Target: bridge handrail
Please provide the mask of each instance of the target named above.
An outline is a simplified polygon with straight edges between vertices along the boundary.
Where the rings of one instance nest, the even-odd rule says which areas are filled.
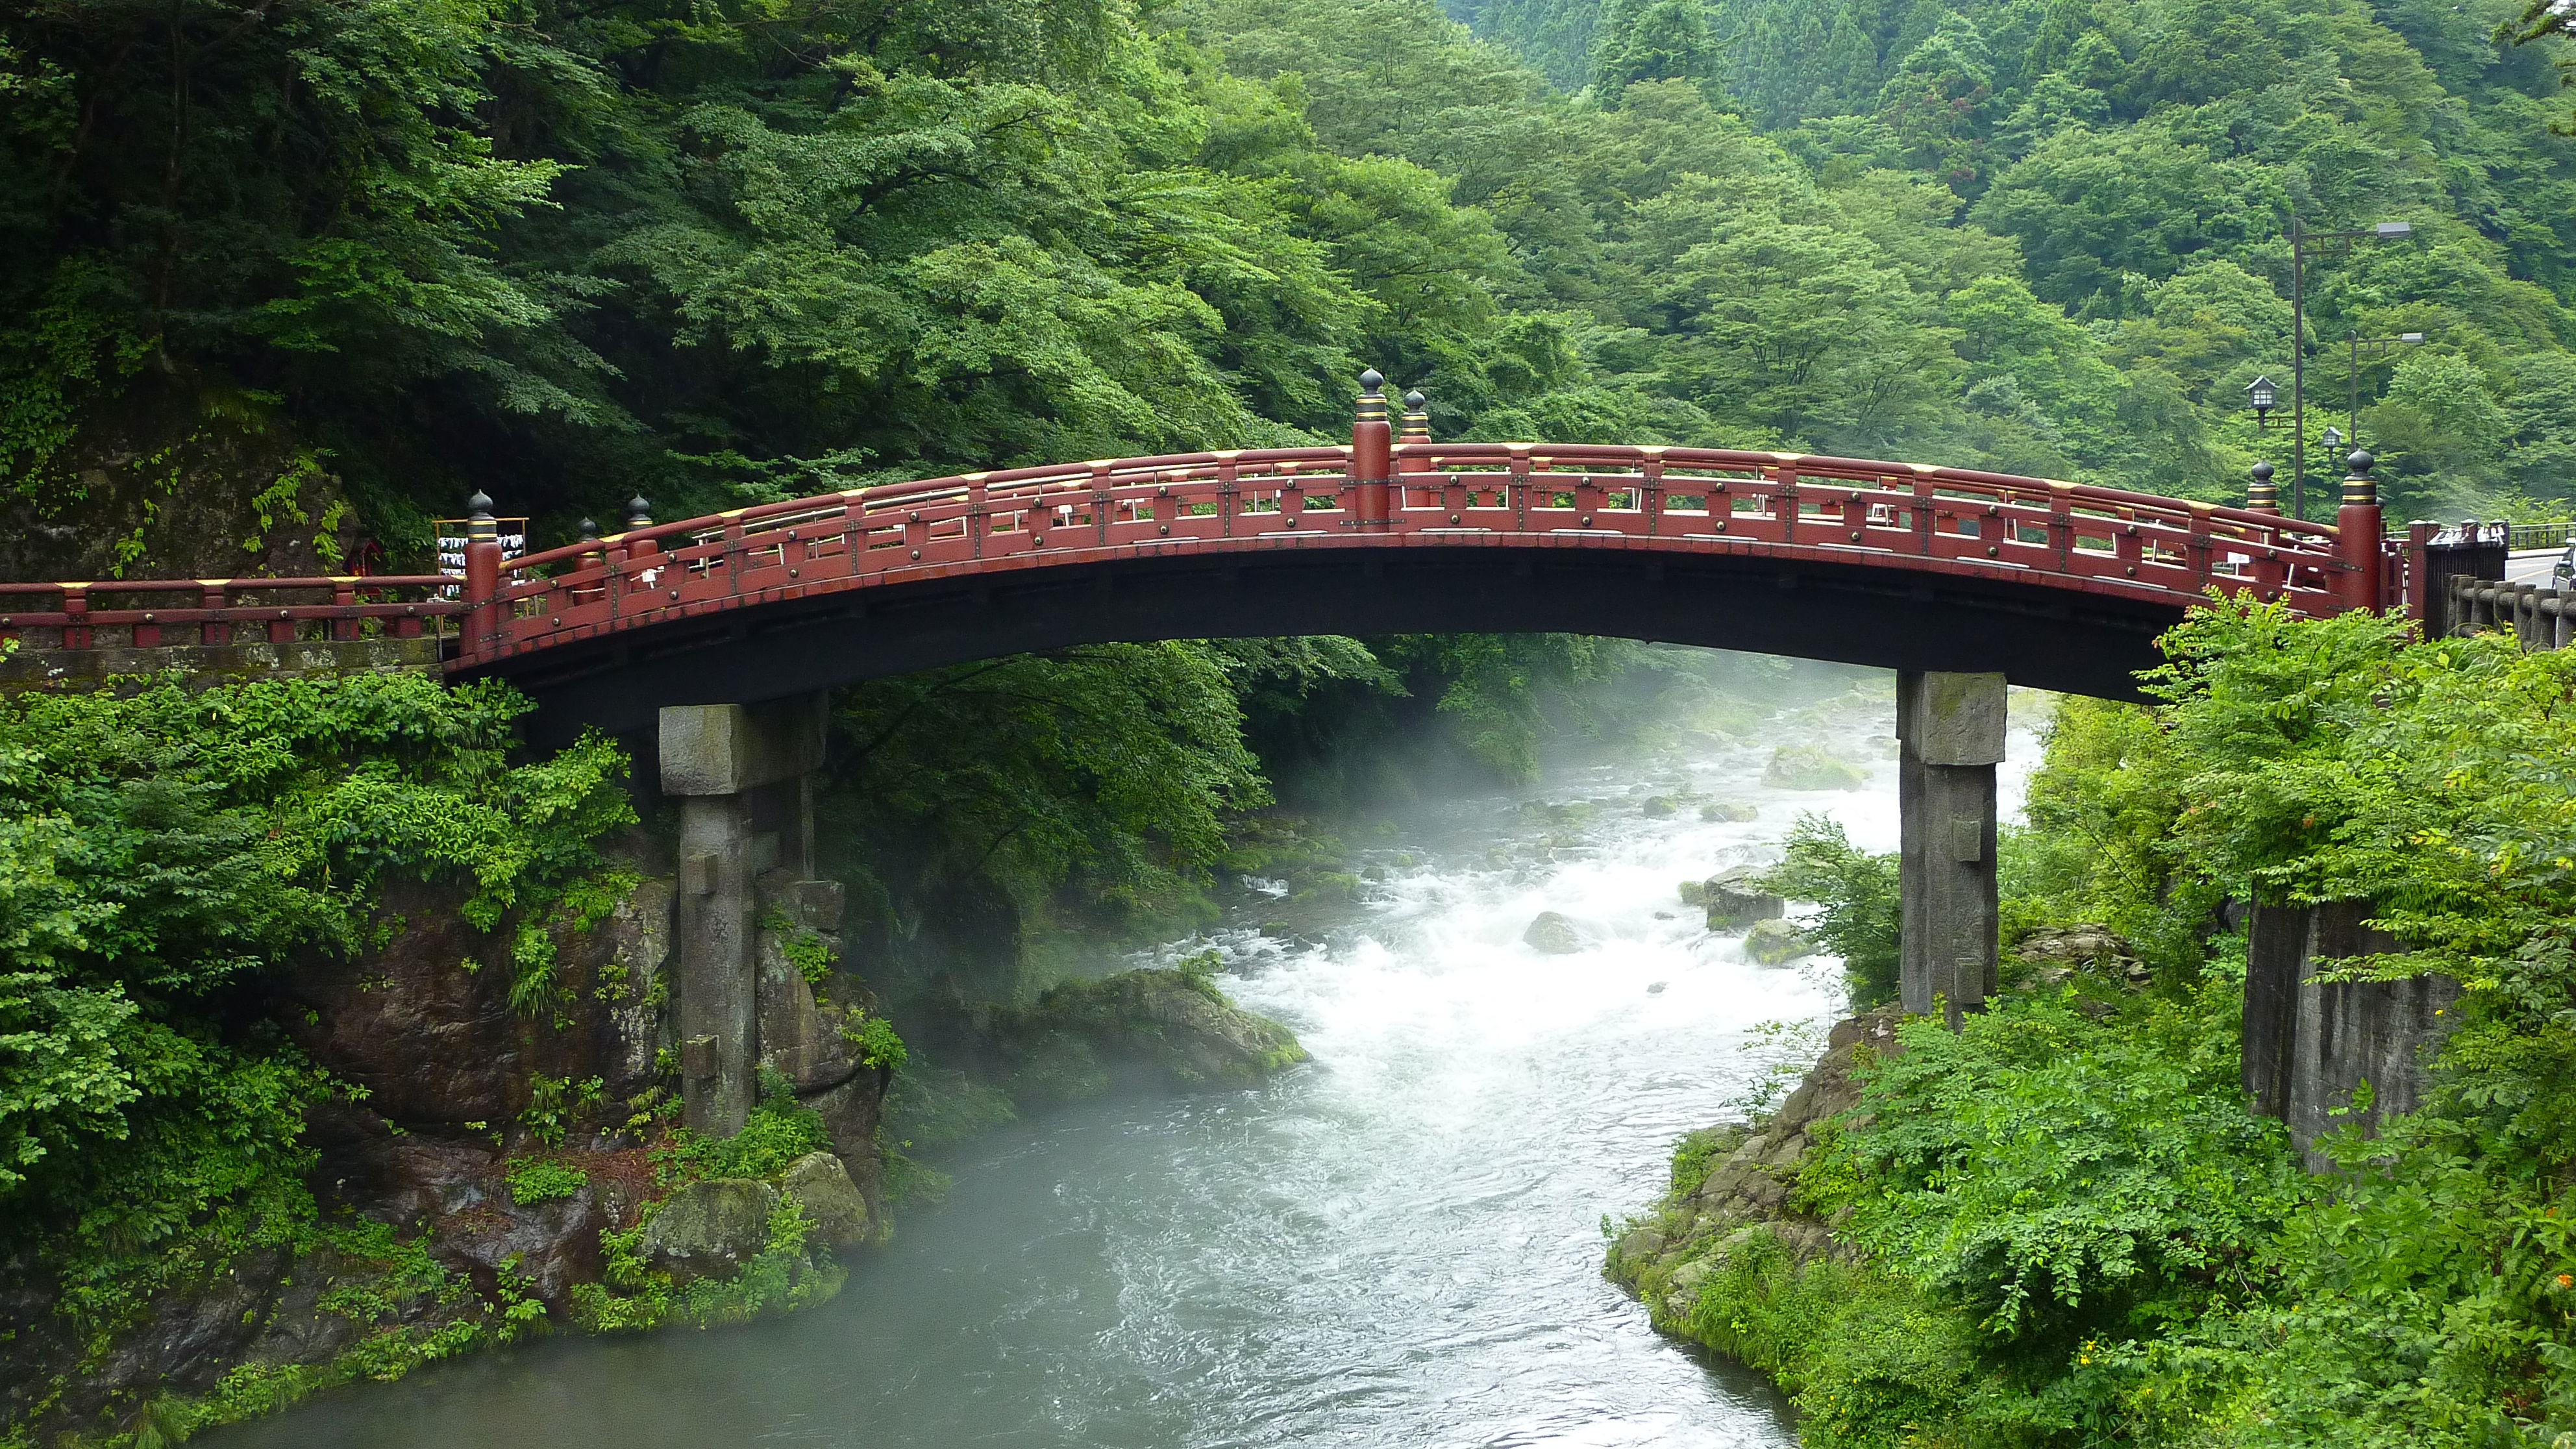
[[[99,626],[131,629],[134,642],[157,641],[162,624],[196,625],[202,642],[226,642],[235,624],[265,625],[271,640],[290,639],[318,619],[338,638],[385,626],[409,633],[463,615],[454,665],[476,668],[513,653],[704,612],[967,569],[1018,568],[1096,549],[1155,554],[1180,546],[1292,548],[1376,541],[1453,549],[1519,541],[1766,554],[1836,565],[1874,560],[1987,583],[2043,580],[2063,589],[2165,604],[2188,603],[2212,586],[2251,590],[2313,613],[2413,597],[2431,565],[2420,540],[2385,546],[2366,455],[2356,452],[2336,524],[2308,523],[2256,504],[2241,507],[1978,469],[1776,451],[1595,443],[1432,442],[1418,414],[1396,440],[1374,375],[1366,377],[1350,445],[1210,450],[990,470],[879,484],[660,523],[638,511],[626,530],[506,560],[487,498],[472,499],[463,574],[0,585],[0,634],[58,628],[67,647],[91,647]],[[180,608],[96,609],[124,597],[194,593]],[[329,588],[330,603],[281,606],[277,593]],[[37,596],[61,607],[21,614],[15,602]],[[402,589],[430,593],[415,603],[383,599]]]
[[[58,631],[64,648],[97,648],[96,630],[124,630],[131,647],[159,647],[166,629],[196,630],[195,644],[235,644],[234,629],[252,629],[267,643],[293,643],[310,623],[322,623],[329,639],[360,639],[368,621],[399,638],[419,637],[425,626],[443,633],[443,620],[467,613],[460,576],[433,575],[311,576],[0,583],[0,637],[24,638],[28,630]],[[194,595],[191,604],[98,608],[93,603],[113,596]],[[288,603],[273,599],[245,604],[237,595],[308,592],[330,590],[328,602]],[[48,597],[54,608],[23,608],[15,601]],[[404,601],[390,596],[403,591],[424,591],[432,597]]]
[[[1443,442],[1395,444],[1391,453],[1399,466],[1408,461],[1588,461],[1740,470],[1795,469],[1801,477],[1843,482],[1915,479],[2075,501],[2184,519],[2197,512],[2241,530],[2333,546],[2338,527],[2239,507],[2145,494],[2098,485],[1953,467],[1805,454],[1651,445]],[[1137,474],[1233,465],[1332,463],[1347,466],[1353,450],[1344,444],[1298,448],[1201,451],[949,475],[870,486],[662,522],[521,556],[504,564],[505,573],[529,574],[641,539],[657,541],[741,527],[748,537],[754,524],[855,504],[870,512],[936,499],[981,485],[991,501],[997,491],[1028,483],[1090,483],[1103,470],[1124,482]],[[2318,567],[2345,567],[2337,559],[2320,557]],[[1349,482],[1348,472],[1330,476]]]

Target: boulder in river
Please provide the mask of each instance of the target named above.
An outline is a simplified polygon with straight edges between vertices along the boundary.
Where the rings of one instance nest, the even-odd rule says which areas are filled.
[[[643,1254],[654,1266],[669,1272],[675,1282],[730,1277],[766,1246],[769,1220],[779,1195],[769,1184],[748,1178],[708,1178],[685,1185],[670,1195],[646,1227],[642,1244]]]
[[[1780,918],[1785,912],[1785,899],[1761,889],[1754,883],[1758,874],[1748,867],[1735,867],[1702,883],[1700,889],[1701,903],[1706,909],[1707,929],[1717,932],[1745,929],[1761,921]]]
[[[1864,767],[1812,746],[1792,745],[1778,747],[1764,770],[1763,783],[1776,788],[1796,790],[1857,790],[1867,787],[1870,775]]]
[[[1758,807],[1750,803],[1734,801],[1718,801],[1702,805],[1699,816],[1703,821],[1714,822],[1742,823],[1756,820],[1759,815]]]
[[[1308,1057],[1290,1029],[1234,1004],[1212,980],[1213,952],[1172,967],[1133,970],[1097,980],[1067,982],[1052,988],[1028,1006],[996,1014],[991,1023],[992,1044],[1007,1070],[1006,1089],[1024,1108],[1085,1099],[1123,1088],[1185,1090],[1249,1085]]]
[[[1812,947],[1788,922],[1777,917],[1755,921],[1745,938],[1745,951],[1751,959],[1762,965],[1775,966],[1812,954]]]
[[[1570,919],[1558,912],[1541,912],[1527,927],[1523,936],[1523,942],[1542,954],[1557,955],[1573,954],[1583,949],[1584,941],[1579,930]]]
[[[815,1151],[796,1160],[780,1178],[780,1187],[787,1198],[797,1203],[822,1239],[837,1247],[863,1242],[868,1235],[871,1220],[866,1203],[841,1161],[829,1152]]]
[[[1671,798],[1663,796],[1654,796],[1647,799],[1641,806],[1641,813],[1645,818],[1654,819],[1669,818],[1676,813],[1676,804]]]

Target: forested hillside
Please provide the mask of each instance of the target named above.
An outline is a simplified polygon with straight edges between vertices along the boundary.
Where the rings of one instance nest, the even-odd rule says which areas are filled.
[[[2313,428],[2341,410],[2344,335],[2427,331],[2429,344],[2364,363],[2362,434],[2387,457],[2393,511],[2551,510],[2576,493],[2576,366],[2565,350],[2576,206],[2548,49],[2494,40],[2511,2],[1850,0],[1482,0],[1448,22],[1425,0],[750,5],[201,0],[166,11],[49,0],[0,17],[0,239],[0,454],[19,513],[58,518],[125,474],[176,479],[229,436],[280,438],[281,468],[336,473],[397,557],[423,543],[422,519],[479,485],[553,538],[643,492],[662,515],[878,478],[1160,448],[1281,442],[1334,433],[1361,363],[1429,389],[1444,434],[1770,445],[1972,463],[2222,498],[2287,438],[2255,433],[2241,388],[2288,369],[2288,213],[2321,228],[2401,218],[2415,237],[2320,262],[2312,274]]]

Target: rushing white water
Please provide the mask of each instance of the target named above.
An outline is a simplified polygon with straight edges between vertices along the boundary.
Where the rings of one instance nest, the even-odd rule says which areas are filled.
[[[1897,832],[1885,702],[1861,701],[1794,736],[1876,762],[1866,792],[1773,791],[1758,784],[1767,739],[1668,767],[1598,767],[1551,779],[1547,801],[1597,801],[1589,819],[1566,825],[1503,797],[1458,801],[1357,852],[1381,871],[1345,924],[1304,945],[1223,931],[1229,992],[1295,1027],[1316,1061],[1260,1089],[1174,1101],[1098,1103],[1002,1130],[959,1153],[949,1200],[905,1214],[896,1243],[860,1261],[837,1302],[801,1317],[728,1331],[550,1342],[348,1392],[202,1441],[225,1446],[694,1446],[767,1442],[925,1449],[1547,1446],[1785,1446],[1794,1442],[1777,1396],[1745,1371],[1692,1355],[1648,1330],[1643,1310],[1599,1278],[1602,1218],[1642,1208],[1661,1191],[1672,1139],[1720,1117],[1763,1063],[1745,1047],[1757,1022],[1828,1020],[1840,1001],[1829,970],[1760,968],[1678,902],[1675,887],[1779,839],[1799,809],[1829,810],[1865,848],[1893,849]],[[1649,818],[1631,789],[1639,782],[1759,805],[1756,822],[1706,823],[1688,795],[1671,817]],[[1579,955],[1540,956],[1520,936],[1540,910],[1569,915],[1589,938]],[[2034,743],[2017,734],[2004,804],[2012,810]]]

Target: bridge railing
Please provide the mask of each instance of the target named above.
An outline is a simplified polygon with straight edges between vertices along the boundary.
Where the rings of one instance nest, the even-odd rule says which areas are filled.
[[[1776,555],[1822,562],[1895,562],[1936,575],[2044,580],[2082,591],[2187,605],[2211,587],[2252,590],[2311,614],[2422,596],[2430,556],[2420,544],[2384,548],[2362,453],[2336,526],[2299,522],[2261,504],[2238,508],[1978,470],[1774,452],[1651,446],[1434,442],[1417,411],[1396,439],[1374,373],[1367,375],[1350,446],[1199,452],[999,470],[870,487],[659,524],[637,509],[625,533],[505,560],[488,498],[472,499],[464,575],[0,585],[0,634],[59,649],[446,632],[460,615],[450,662],[467,668],[607,632],[836,588],[1202,545],[1295,549],[1367,542],[1426,547],[1597,546]]]
[[[1916,558],[1943,569],[2050,575],[2104,591],[2197,598],[2211,584],[2286,599],[2304,612],[2331,612],[2380,587],[2378,559],[2359,565],[2341,555],[2338,529],[2267,513],[2008,474],[1843,458],[1697,448],[1411,441],[1387,448],[1387,477],[1367,477],[1364,446],[1206,452],[1004,470],[884,485],[634,529],[501,563],[489,612],[467,630],[466,655],[490,660],[643,622],[859,580],[1026,567],[1097,549],[1136,550],[1221,540],[1308,547],[1373,533],[1436,546],[1544,536],[1553,541],[1807,550],[1829,559]]]
[[[52,583],[0,583],[0,638],[18,639],[29,648],[71,650],[361,639],[375,637],[413,638],[449,632],[448,620],[465,614],[467,606],[456,594],[462,581],[446,574],[412,576],[304,577],[201,580],[119,580]]]

